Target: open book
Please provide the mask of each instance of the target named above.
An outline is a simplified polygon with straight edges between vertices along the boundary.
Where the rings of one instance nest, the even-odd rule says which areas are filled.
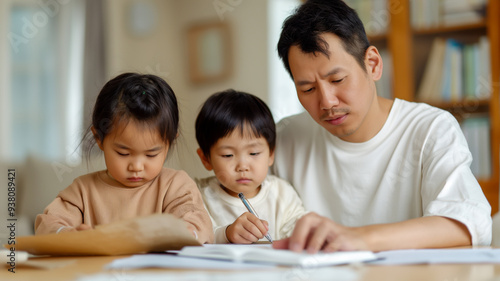
[[[216,245],[192,246],[183,247],[177,254],[181,256],[214,259],[229,260],[237,262],[243,262],[266,263],[290,266],[313,267],[326,266],[368,261],[377,259],[376,255],[370,251],[342,251],[331,253],[321,253],[314,254],[302,253],[298,253],[287,250],[282,250],[274,249],[269,245],[263,245],[261,244],[251,245],[218,244]]]

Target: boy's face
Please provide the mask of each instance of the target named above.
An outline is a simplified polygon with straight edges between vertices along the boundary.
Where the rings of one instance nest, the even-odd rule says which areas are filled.
[[[131,119],[127,124],[121,124],[117,126],[105,137],[103,143],[97,140],[97,144],[104,153],[105,160],[108,172],[108,178],[106,179],[109,184],[116,185],[117,182],[126,187],[138,187],[154,179],[160,173],[167,155],[169,147],[162,140],[158,132],[145,128]]]
[[[198,149],[198,153],[204,165],[207,170],[214,170],[215,175],[221,183],[223,189],[230,195],[237,197],[241,191],[246,197],[251,198],[258,194],[261,184],[267,176],[268,169],[274,160],[274,154],[270,152],[269,145],[264,137],[255,137],[250,130],[245,128],[242,135],[238,127],[229,135],[218,140],[216,144],[211,147],[210,152],[210,158],[205,157]]]
[[[385,120],[379,114],[375,85],[374,81],[379,79],[382,72],[382,61],[375,47],[369,47],[365,54],[365,69],[361,68],[353,56],[346,52],[338,36],[325,32],[322,37],[328,45],[329,57],[321,53],[305,53],[297,46],[292,46],[289,51],[289,62],[299,100],[314,120],[332,134],[346,141],[353,142],[365,142],[376,134]]]

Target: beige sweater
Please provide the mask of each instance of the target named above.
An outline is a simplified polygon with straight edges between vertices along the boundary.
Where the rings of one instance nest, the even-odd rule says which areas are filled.
[[[110,223],[119,220],[159,213],[169,213],[184,220],[193,226],[197,233],[198,239],[201,243],[213,243],[213,232],[210,218],[204,207],[200,193],[194,181],[183,171],[178,171],[164,167],[160,174],[152,181],[142,186],[131,188],[120,186],[113,186],[106,183],[103,178],[107,176],[105,170],[92,173],[76,178],[72,184],[60,192],[56,198],[46,208],[43,214],[38,215],[35,222],[35,234],[55,233],[61,226],[75,227],[83,223],[93,227],[97,225]]]

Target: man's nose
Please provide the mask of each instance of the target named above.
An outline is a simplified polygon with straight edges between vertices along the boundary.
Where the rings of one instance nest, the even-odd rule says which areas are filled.
[[[330,85],[319,85],[318,88],[319,99],[321,109],[326,110],[328,110],[335,106],[336,106],[340,103],[335,89]]]

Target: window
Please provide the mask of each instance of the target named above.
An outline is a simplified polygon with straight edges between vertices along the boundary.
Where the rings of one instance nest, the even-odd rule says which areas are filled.
[[[291,78],[285,68],[277,53],[277,45],[281,31],[281,27],[285,19],[301,4],[301,0],[277,0],[273,1],[268,1],[269,5],[269,44],[268,49],[269,55],[269,94],[269,105],[276,123],[284,117],[299,113],[304,111],[297,97],[295,86]]]
[[[81,137],[82,125],[82,75],[84,28],[84,10],[82,1],[60,1],[36,1],[12,1],[9,10],[9,28],[8,32],[9,46],[9,63],[7,74],[10,86],[7,95],[7,107],[9,125],[4,132],[9,147],[4,146],[2,153],[7,159],[21,161],[29,155],[34,155],[47,159],[63,159],[73,157]]]

